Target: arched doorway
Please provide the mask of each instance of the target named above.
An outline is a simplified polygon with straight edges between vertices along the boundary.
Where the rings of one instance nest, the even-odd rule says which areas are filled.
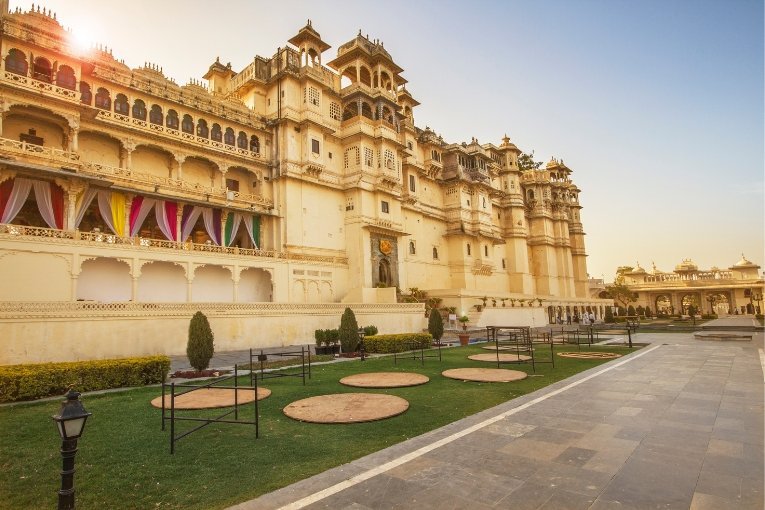
[[[380,260],[378,267],[378,279],[380,284],[386,287],[390,287],[392,283],[391,276],[391,271],[390,262],[385,258]]]
[[[672,313],[672,307],[670,297],[663,294],[656,297],[655,302],[655,309],[657,315],[667,315]]]

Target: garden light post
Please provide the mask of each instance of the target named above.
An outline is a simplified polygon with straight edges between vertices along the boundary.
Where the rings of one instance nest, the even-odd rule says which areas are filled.
[[[359,339],[359,343],[360,357],[361,361],[365,361],[365,346],[364,342],[365,332],[363,328],[359,328],[358,331]]]
[[[62,440],[61,452],[63,463],[61,474],[61,488],[58,492],[58,510],[71,510],[75,508],[74,469],[74,460],[77,450],[77,442],[83,431],[87,419],[92,413],[86,411],[79,399],[80,393],[70,389],[62,403],[58,414],[52,417],[56,424]]]

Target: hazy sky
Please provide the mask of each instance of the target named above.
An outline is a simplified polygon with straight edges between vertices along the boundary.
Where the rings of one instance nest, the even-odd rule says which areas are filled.
[[[41,4],[57,13],[58,20],[84,39],[105,44],[132,68],[149,61],[164,67],[164,73],[181,84],[200,78],[217,56],[238,71],[257,55],[269,57],[311,18],[313,26],[332,47],[323,56],[324,63],[335,57],[337,47],[361,32],[382,42],[403,70],[411,94],[423,104],[414,111],[417,126],[430,126],[448,142],[470,141],[471,137],[498,145],[506,132],[523,151],[534,151],[538,160],[564,159],[580,189],[590,275],[611,279],[617,266],[635,263],[668,271],[689,256],[702,268],[731,266],[744,252],[751,261],[765,265],[763,187],[764,162],[763,0],[637,0],[373,1],[133,0],[126,2],[95,0],[49,0]],[[31,1],[11,1],[11,7],[29,8]]]

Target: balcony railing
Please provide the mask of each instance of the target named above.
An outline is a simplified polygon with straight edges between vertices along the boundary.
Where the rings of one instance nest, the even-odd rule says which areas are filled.
[[[86,243],[92,245],[118,245],[125,248],[143,250],[150,249],[167,249],[185,252],[197,252],[249,257],[254,257],[347,265],[348,261],[347,257],[322,256],[269,250],[241,248],[233,246],[220,246],[212,244],[174,241],[141,237],[129,237],[100,232],[87,232],[76,230],[64,230],[8,224],[0,224],[0,239],[7,240],[25,238],[32,240],[42,240],[53,243],[69,242],[78,243]]]

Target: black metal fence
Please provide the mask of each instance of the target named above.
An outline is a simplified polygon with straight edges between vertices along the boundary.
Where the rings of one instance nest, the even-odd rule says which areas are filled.
[[[170,453],[174,455],[175,443],[181,439],[213,423],[227,423],[249,425],[255,425],[255,437],[259,439],[259,418],[257,380],[254,380],[252,386],[242,386],[238,384],[239,371],[235,364],[233,375],[217,379],[206,384],[198,385],[187,383],[162,383],[162,411],[161,430],[165,431],[165,422],[170,421]],[[215,417],[191,416],[182,416],[177,413],[181,410],[176,408],[176,399],[183,395],[187,395],[200,389],[229,390],[234,390],[234,407]],[[239,404],[239,390],[253,390],[255,397],[253,403],[252,413],[253,420],[240,419],[240,407],[248,404]],[[176,425],[177,421],[201,422],[201,424],[189,430],[176,434]],[[222,383],[233,379],[233,385],[223,385]],[[169,409],[166,405],[166,396],[170,397]],[[235,419],[226,419],[233,414]],[[203,409],[195,409],[200,412]]]
[[[252,384],[259,376],[261,381],[268,378],[291,377],[301,377],[304,385],[306,384],[306,373],[311,379],[311,370],[310,347],[305,346],[301,346],[299,350],[265,353],[262,349],[259,353],[249,349],[251,373],[250,373]],[[280,370],[272,370],[266,371],[266,363],[270,357],[275,360],[293,359],[300,358],[300,365]],[[259,370],[255,367],[259,363]]]

